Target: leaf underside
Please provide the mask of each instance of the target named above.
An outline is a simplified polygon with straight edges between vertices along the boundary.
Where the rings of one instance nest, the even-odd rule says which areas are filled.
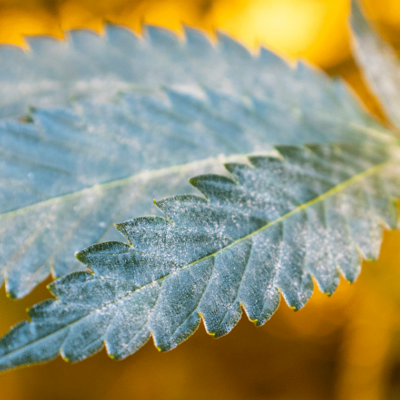
[[[367,143],[395,142],[385,129],[362,110],[340,81],[333,81],[301,63],[295,69],[264,49],[258,57],[253,57],[240,45],[222,34],[215,48],[197,31],[187,30],[187,41],[183,42],[164,29],[149,28],[148,37],[141,40],[122,28],[110,25],[104,38],[85,31],[71,33],[72,40],[64,43],[42,38],[31,38],[32,53],[0,46],[0,57],[11,50],[22,57],[19,64],[21,71],[15,70],[16,60],[10,56],[0,63],[0,86],[18,77],[32,82],[21,87],[39,84],[43,76],[65,83],[68,90],[76,88],[75,82],[88,78],[85,74],[108,82],[110,75],[122,78],[121,65],[132,74],[126,77],[127,81],[142,78],[147,90],[132,90],[113,103],[103,103],[96,92],[85,86],[87,100],[73,102],[73,109],[64,107],[32,110],[28,123],[7,120],[0,123],[0,282],[5,281],[9,297],[23,297],[52,272],[56,278],[83,268],[72,255],[83,248],[99,241],[117,239],[112,224],[155,211],[148,199],[191,191],[189,185],[182,184],[183,178],[219,170],[219,155],[262,153],[271,150],[271,145],[301,145],[305,143],[330,143],[334,142]],[[165,82],[185,84],[178,88],[150,89]],[[56,87],[46,92],[53,104],[61,91]],[[33,106],[42,104],[43,97],[35,92]],[[13,86],[15,94],[23,101],[28,98]],[[200,41],[209,50],[199,49]],[[65,59],[54,57],[60,51]],[[71,61],[77,70],[69,69]],[[162,74],[151,68],[162,68]],[[138,47],[128,47],[128,41]]]
[[[164,30],[148,26],[144,40],[116,26],[108,26],[104,38],[85,31],[71,32],[71,40],[61,43],[47,39],[31,39],[31,53],[0,46],[0,110],[1,117],[26,115],[28,103],[38,108],[32,109],[25,122],[0,121],[0,166],[4,174],[0,179],[0,283],[4,278],[9,295],[21,298],[52,271],[57,276],[76,271],[53,282],[49,288],[56,299],[47,300],[29,309],[30,320],[17,325],[0,340],[0,370],[47,361],[61,355],[66,361],[80,361],[105,347],[112,358],[124,358],[143,346],[152,336],[159,351],[170,350],[188,338],[203,320],[207,331],[217,338],[227,333],[237,324],[243,310],[256,325],[263,325],[277,309],[281,293],[289,306],[297,311],[304,306],[313,292],[313,278],[322,292],[332,294],[339,283],[340,273],[351,283],[359,276],[361,259],[376,259],[379,253],[383,226],[397,230],[398,212],[395,200],[400,198],[397,138],[362,111],[341,83],[330,80],[300,62],[294,69],[265,49],[255,58],[236,42],[221,34],[215,47],[197,31],[187,29],[185,42]],[[95,242],[106,240],[77,253],[80,265],[72,261],[73,252]],[[138,217],[115,225],[128,243],[118,241],[112,223]],[[192,190],[181,181],[195,173],[203,174],[191,179]],[[220,161],[224,159],[226,171],[221,175]],[[12,91],[16,81],[21,78],[19,89]],[[165,199],[150,204],[155,195]],[[59,108],[42,109],[51,103]],[[237,154],[250,154],[244,161]],[[146,213],[159,214],[141,218]],[[195,194],[196,188],[204,197]]]
[[[241,307],[258,326],[264,324],[278,307],[280,291],[291,308],[300,309],[310,297],[313,289],[312,276],[322,291],[331,295],[339,283],[339,269],[347,280],[354,281],[360,270],[361,256],[373,259],[378,256],[382,235],[382,224],[396,229],[398,217],[394,197],[399,197],[399,186],[390,163],[391,157],[385,147],[342,144],[318,144],[305,147],[278,146],[280,157],[250,156],[248,164],[229,163],[225,165],[232,177],[208,174],[191,179],[190,183],[206,196],[178,195],[155,202],[164,217],[153,216],[136,218],[117,225],[117,229],[127,238],[129,244],[113,241],[92,246],[76,255],[92,272],[77,272],[59,279],[49,286],[57,300],[47,300],[28,310],[31,321],[16,325],[0,342],[0,370],[49,360],[60,354],[68,361],[79,361],[100,350],[104,345],[112,358],[123,358],[133,353],[152,337],[159,351],[170,350],[189,337],[196,329],[203,318],[207,331],[217,338],[228,333],[241,318]]]

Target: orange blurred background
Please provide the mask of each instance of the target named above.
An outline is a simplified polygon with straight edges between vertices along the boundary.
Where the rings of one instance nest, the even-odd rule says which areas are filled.
[[[343,281],[334,295],[329,298],[317,291],[303,310],[295,313],[282,302],[278,311],[264,327],[256,328],[245,317],[226,338],[215,340],[206,334],[202,326],[190,340],[171,352],[159,354],[151,343],[124,361],[116,362],[108,359],[104,351],[89,360],[71,366],[59,359],[46,365],[13,371],[0,376],[0,397],[7,400],[45,399],[154,399],[177,400],[197,399],[314,400],[394,400],[400,398],[400,232],[386,232],[380,259],[376,262],[364,262],[362,274],[357,283],[350,285]],[[164,26],[181,33],[182,24],[198,27],[214,35],[215,28],[224,31],[254,50],[261,44],[289,59],[303,58],[323,68],[332,75],[338,74],[347,79],[370,110],[383,119],[379,106],[365,85],[351,56],[347,21],[350,5],[348,0],[54,0],[0,0],[0,43],[8,43],[26,47],[24,35],[47,34],[62,38],[66,29],[89,28],[101,32],[104,21],[120,23],[140,33],[142,22]],[[363,4],[369,17],[374,20],[388,39],[395,45],[400,45],[400,2],[396,0],[365,0]],[[25,308],[49,296],[44,283],[27,298],[15,301],[5,298],[4,287],[0,292],[0,335],[26,316]]]
[[[140,32],[142,22],[164,26],[179,32],[183,24],[198,27],[212,34],[215,29],[220,29],[233,36],[252,49],[256,49],[259,44],[265,45],[280,54],[293,59],[301,57],[325,68],[331,67],[346,60],[350,55],[347,21],[350,5],[350,0],[95,0],[0,0],[0,43],[24,44],[23,35],[47,34],[62,38],[66,30],[78,28],[90,28],[100,32],[105,21],[122,24]],[[400,30],[400,2],[396,0],[364,0],[363,3],[369,15],[388,31],[396,39]]]

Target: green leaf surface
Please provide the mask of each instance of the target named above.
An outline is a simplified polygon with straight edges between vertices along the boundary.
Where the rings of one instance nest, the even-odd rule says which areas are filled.
[[[353,47],[353,52],[367,83],[378,98],[387,115],[396,126],[400,128],[400,60],[398,55],[393,47],[379,35],[372,23],[365,18],[358,4],[358,0],[352,0],[352,9],[351,24],[353,35],[352,39]]]
[[[9,73],[0,72],[0,80],[8,76],[6,84],[14,79],[10,74],[21,73],[21,79],[31,79],[33,85],[40,81],[40,73],[65,83],[67,90],[74,87],[73,81],[60,79],[61,69],[71,80],[90,79],[64,70],[71,62],[93,78],[100,77],[108,82],[110,71],[122,65],[130,71],[134,64],[143,74],[143,85],[150,85],[147,90],[133,89],[114,102],[104,103],[104,99],[75,101],[71,107],[41,108],[32,110],[27,123],[5,120],[0,124],[0,285],[4,280],[10,297],[22,297],[48,276],[50,270],[56,278],[83,268],[74,258],[74,252],[99,241],[116,239],[112,224],[153,211],[148,199],[187,192],[189,185],[175,189],[175,183],[187,173],[208,173],[219,166],[218,156],[269,152],[272,145],[301,145],[305,143],[398,143],[385,129],[361,109],[340,81],[334,81],[300,62],[294,69],[264,49],[258,57],[250,56],[241,46],[223,35],[215,48],[197,32],[189,30],[187,42],[180,41],[165,30],[152,28],[150,38],[139,40],[126,30],[113,26],[108,28],[108,36],[101,37],[85,31],[77,33],[73,42],[62,43],[42,38],[32,40],[32,53],[22,53],[20,67],[29,69],[30,75],[9,67]],[[179,88],[150,89],[168,80],[183,83]],[[0,68],[15,65],[17,61],[10,56]],[[57,87],[49,94],[52,105],[60,91]],[[42,94],[34,92],[35,104],[43,104]],[[113,55],[112,50],[130,59],[123,62]],[[128,38],[139,46],[127,51]],[[15,92],[24,101],[28,98],[15,86]],[[153,64],[165,72],[161,75],[151,70]],[[96,93],[88,89],[86,98],[97,97]],[[55,57],[61,50],[65,63]],[[45,65],[55,71],[53,76],[46,70]],[[198,47],[201,39],[208,50]],[[98,69],[86,71],[83,65]],[[1,54],[10,49],[0,47]],[[216,78],[221,84],[212,84]]]
[[[208,332],[216,338],[226,334],[235,326],[244,310],[256,325],[263,325],[277,309],[281,292],[289,306],[297,310],[304,306],[313,291],[313,276],[322,292],[332,295],[339,282],[339,270],[348,281],[354,281],[359,273],[361,257],[375,259],[379,253],[383,225],[397,228],[398,216],[394,197],[399,197],[398,165],[392,149],[374,144],[313,144],[305,147],[277,146],[277,156],[250,156],[247,163],[225,163],[230,176],[208,174],[195,177],[189,182],[205,196],[179,195],[168,197],[155,203],[164,216],[152,216],[136,218],[117,225],[117,229],[125,236],[130,244],[114,241],[97,244],[82,251],[76,256],[92,272],[77,272],[57,280],[49,286],[56,299],[40,303],[29,310],[31,321],[18,324],[0,342],[0,370],[47,361],[61,354],[64,359],[73,362],[83,359],[97,352],[105,345],[110,357],[119,359],[130,355],[146,343],[151,336],[160,351],[170,350],[188,338],[197,329],[202,318]]]

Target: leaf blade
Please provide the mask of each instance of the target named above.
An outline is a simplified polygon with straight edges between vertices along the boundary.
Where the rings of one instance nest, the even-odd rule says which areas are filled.
[[[215,175],[204,176],[194,182],[211,179],[215,195],[216,182],[222,186],[222,196],[211,196],[206,200],[192,196],[177,196],[158,202],[168,219],[158,217],[134,219],[119,226],[120,231],[129,238],[130,246],[113,242],[93,246],[81,252],[78,257],[94,274],[79,272],[60,279],[51,284],[52,292],[60,300],[36,306],[50,309],[43,319],[31,312],[32,324],[47,323],[54,328],[56,335],[66,327],[58,323],[63,317],[70,330],[64,343],[59,350],[68,360],[75,361],[85,358],[101,349],[104,342],[114,358],[121,358],[136,350],[152,336],[158,350],[169,350],[188,338],[197,328],[202,317],[208,331],[216,337],[226,334],[235,326],[241,315],[241,306],[245,309],[250,319],[261,325],[272,315],[279,303],[279,289],[292,308],[301,308],[312,294],[312,274],[322,291],[332,294],[338,283],[337,261],[326,264],[326,252],[332,235],[350,235],[352,249],[356,250],[355,235],[350,228],[354,209],[345,209],[345,227],[336,227],[336,234],[327,224],[328,219],[315,219],[327,200],[345,193],[349,196],[359,191],[366,194],[365,185],[372,176],[378,175],[385,179],[392,171],[386,166],[393,161],[389,152],[377,154],[359,146],[352,146],[351,153],[347,144],[300,148],[294,152],[293,146],[280,148],[287,156],[273,160],[269,157],[250,158],[254,167],[236,167],[230,163],[229,169],[242,172],[240,181],[231,183],[225,178],[216,179]],[[293,182],[292,196],[295,206],[291,210],[259,227],[255,225],[248,231],[248,219],[237,220],[237,232],[224,210],[241,209],[243,215],[251,216],[260,212],[251,202],[241,201],[249,197],[268,198],[267,204],[274,204],[274,191],[279,188],[282,171],[290,171],[298,154],[297,168],[304,167],[287,178]],[[297,180],[309,169],[306,160],[315,160],[317,152],[331,150],[331,169],[325,172],[335,176],[339,159],[351,171],[351,165],[363,165],[363,169],[356,171],[347,180],[343,174],[340,183],[333,183],[331,188],[309,179]],[[288,238],[288,228],[284,224],[292,218],[306,232],[301,252],[282,253],[282,242]],[[204,232],[214,240],[200,243],[206,250],[194,252],[199,242],[188,240],[194,232]],[[0,369],[8,368],[14,353],[7,356],[7,339],[0,339],[0,347],[6,355],[0,358]],[[300,206],[297,199],[304,199],[310,187],[321,192]],[[72,306],[85,309],[89,317],[78,315],[75,326]],[[243,188],[242,197],[232,188],[232,197],[227,196],[226,184]],[[373,210],[360,221],[376,220],[378,214]],[[224,217],[220,219],[203,207],[222,213]],[[285,256],[287,269],[279,263]],[[129,320],[135,325],[129,328],[124,322]],[[52,308],[54,303],[59,308],[54,315]],[[350,271],[355,260],[350,260],[348,268]],[[368,245],[374,247],[378,237]],[[135,258],[125,258],[131,252]],[[31,343],[38,339],[32,334]],[[313,239],[309,233],[318,233]]]
[[[34,125],[7,121],[0,123],[2,154],[2,165],[6,173],[0,184],[1,208],[0,280],[6,280],[7,291],[11,297],[22,297],[46,277],[51,269],[56,277],[81,269],[72,256],[74,252],[106,236],[114,240],[111,225],[132,214],[144,204],[140,190],[132,187],[135,176],[146,176],[146,170],[172,168],[178,181],[180,164],[185,171],[185,165],[222,154],[229,156],[237,152],[268,152],[272,150],[271,144],[302,144],[306,142],[320,142],[343,141],[365,143],[397,143],[384,128],[374,123],[360,111],[348,115],[348,100],[343,113],[335,117],[321,112],[310,114],[304,105],[302,111],[291,111],[291,107],[279,105],[274,99],[232,96],[212,90],[193,87],[194,94],[170,89],[148,93],[132,92],[116,104],[77,103],[74,110],[61,108],[34,111],[32,118]],[[159,189],[154,184],[143,190],[154,190],[153,196],[164,196],[173,192],[159,181]],[[318,76],[317,83],[324,82],[324,90],[332,94],[336,85]],[[296,91],[304,94],[300,78],[304,76],[303,72],[297,79]],[[308,86],[315,72],[307,70],[307,79],[302,85]],[[338,96],[336,103],[343,103],[345,92]],[[26,212],[26,218],[18,214],[19,210]],[[34,251],[38,244],[43,247],[41,251]],[[150,212],[152,208],[148,207],[142,213]]]

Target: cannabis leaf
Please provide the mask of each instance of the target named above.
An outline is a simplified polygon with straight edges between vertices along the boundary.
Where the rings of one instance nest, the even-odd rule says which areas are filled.
[[[310,297],[313,289],[312,275],[322,291],[332,294],[339,282],[339,267],[348,281],[354,281],[360,271],[360,254],[368,259],[378,257],[383,221],[392,228],[397,228],[397,208],[392,198],[399,195],[398,174],[393,176],[392,156],[386,147],[377,145],[317,144],[304,147],[278,146],[280,157],[255,156],[249,157],[250,164],[229,163],[225,165],[232,176],[202,175],[189,181],[206,196],[177,195],[155,203],[166,217],[153,216],[137,218],[117,225],[117,229],[128,239],[129,245],[115,241],[98,244],[84,250],[76,256],[93,272],[77,272],[55,281],[49,289],[59,300],[47,300],[28,310],[32,322],[23,322],[13,328],[0,342],[0,370],[49,360],[60,354],[68,361],[82,360],[105,347],[112,358],[123,358],[137,350],[152,336],[159,351],[170,350],[189,337],[197,328],[202,317],[210,335],[218,337],[229,332],[241,318],[241,307],[256,325],[264,324],[278,307],[280,290],[289,305],[295,309],[301,308]]]
[[[90,100],[73,102],[73,109],[64,107],[32,110],[25,123],[7,120],[0,122],[0,163],[2,174],[0,181],[0,284],[5,280],[8,294],[12,297],[23,297],[52,272],[56,278],[83,268],[74,257],[75,252],[98,241],[116,239],[112,224],[154,211],[148,200],[191,190],[182,184],[182,178],[197,173],[209,173],[219,167],[218,155],[246,154],[271,150],[270,144],[300,145],[306,143],[348,142],[353,143],[396,142],[388,131],[362,110],[340,81],[333,81],[301,63],[293,69],[264,49],[258,57],[252,57],[239,45],[222,35],[216,49],[196,32],[189,30],[186,44],[164,30],[151,28],[151,39],[138,40],[128,31],[113,26],[108,28],[108,36],[100,37],[87,32],[74,33],[72,42],[62,43],[47,39],[31,39],[32,53],[25,54],[19,49],[11,49],[21,55],[18,72],[13,68],[0,74],[0,79],[20,79],[21,88],[33,88],[33,105],[44,104],[46,97],[52,103],[63,102],[80,84],[80,79],[103,79],[115,91],[115,82],[111,79],[122,67],[133,74],[129,79],[141,77],[143,85],[156,86],[166,81],[186,83],[184,87],[175,88],[136,90],[122,96],[114,103]],[[68,90],[68,96],[57,85],[44,93],[36,91],[44,78],[54,79]],[[16,108],[21,111],[29,97],[14,84],[13,95],[17,96]],[[10,56],[0,68],[12,67],[17,61]],[[95,98],[99,93],[87,89],[86,96]],[[200,36],[207,49],[199,50]],[[127,50],[129,40],[137,46]],[[0,46],[0,55],[10,50]],[[125,60],[118,59],[115,53],[123,55]],[[90,38],[90,44],[78,46]],[[7,102],[13,96],[4,95]],[[168,39],[168,45],[160,45]]]
[[[263,97],[266,93],[273,102],[289,100],[286,91],[295,97],[290,103],[296,103],[299,92],[305,92],[304,79],[310,79],[309,85],[313,86],[308,97],[324,94],[324,82],[316,89],[318,79],[315,73],[310,75],[306,68],[292,70],[282,59],[265,49],[261,49],[259,56],[253,57],[246,48],[222,33],[218,33],[218,40],[215,47],[200,31],[184,27],[185,41],[168,30],[151,26],[143,26],[143,39],[123,28],[115,25],[107,25],[103,36],[87,30],[70,31],[63,42],[48,37],[32,37],[27,39],[30,49],[26,51],[14,46],[0,46],[0,118],[9,117],[18,117],[27,113],[29,106],[42,107],[71,104],[72,100],[89,99],[105,103],[118,98],[118,93],[140,88],[146,90],[163,86],[205,85],[228,94],[242,95],[246,93]]]
[[[152,337],[159,351],[170,350],[189,337],[203,320],[209,333],[218,338],[233,329],[244,311],[257,326],[267,322],[278,306],[280,292],[292,309],[299,310],[311,296],[314,279],[322,291],[331,295],[339,283],[339,270],[351,283],[359,276],[361,258],[377,258],[382,238],[382,226],[397,229],[398,211],[394,200],[400,198],[399,145],[394,135],[361,110],[340,82],[332,81],[300,62],[294,69],[264,49],[257,58],[223,34],[215,48],[197,31],[186,30],[187,41],[181,41],[167,31],[149,27],[145,40],[112,25],[104,38],[85,32],[72,33],[72,40],[62,44],[44,39],[32,41],[33,53],[26,54],[13,48],[0,48],[0,56],[20,57],[20,71],[16,73],[4,63],[0,75],[5,88],[26,70],[20,89],[3,97],[2,116],[25,115],[28,103],[35,106],[22,121],[3,120],[0,124],[0,152],[3,175],[0,184],[0,280],[5,278],[10,295],[20,298],[53,270],[56,277],[74,271],[50,284],[50,290],[57,299],[47,300],[29,309],[30,320],[17,325],[0,340],[0,370],[47,361],[60,354],[68,361],[82,360],[105,347],[112,358],[126,358]],[[116,241],[110,225],[129,217],[134,219],[116,225],[129,244]],[[181,178],[201,174],[189,182],[205,196],[189,193]],[[100,240],[109,240],[89,247],[76,255],[83,265],[71,262],[73,251]],[[162,216],[140,217],[155,206]],[[176,194],[150,205],[149,198]],[[228,172],[221,175],[219,165],[222,159]],[[47,104],[60,104],[58,108],[42,109]],[[127,93],[116,96],[117,89]]]
[[[388,116],[397,127],[400,127],[400,61],[395,49],[390,46],[375,30],[375,28],[371,28],[371,23],[367,22],[360,9],[356,0],[352,0],[352,14],[351,23],[353,34],[353,42],[354,54],[360,66],[366,80],[369,85],[381,102]]]

